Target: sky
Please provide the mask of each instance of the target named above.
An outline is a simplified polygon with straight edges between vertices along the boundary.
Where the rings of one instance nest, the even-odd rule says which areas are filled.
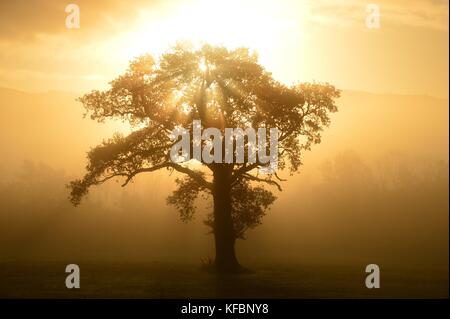
[[[17,0],[0,2],[0,86],[31,92],[58,90],[85,93],[93,89],[105,89],[110,81],[125,71],[130,60],[138,55],[149,52],[157,56],[178,40],[188,40],[198,43],[208,42],[232,47],[245,46],[258,52],[261,63],[279,80],[288,84],[307,81],[328,82],[341,89],[384,93],[428,95],[448,99],[448,1],[434,0],[373,0],[380,12],[380,28],[368,28],[366,22],[370,12],[366,11],[369,1],[351,0],[246,0],[242,1],[186,0],[125,1],[117,0],[86,1]],[[80,10],[80,28],[66,28],[66,6],[71,3],[77,4]]]
[[[298,278],[305,278],[301,264],[355,266],[357,281],[367,263],[382,264],[391,276],[408,282],[398,296],[448,296],[448,181],[449,125],[448,86],[449,67],[448,1],[430,0],[222,0],[0,0],[0,146],[2,153],[0,164],[0,255],[4,261],[22,261],[35,266],[39,261],[52,260],[134,262],[166,261],[199,265],[201,260],[214,255],[214,240],[203,222],[212,201],[200,199],[199,212],[191,224],[180,223],[175,207],[167,205],[166,198],[175,188],[176,173],[169,175],[166,170],[142,175],[123,189],[119,179],[94,188],[79,207],[73,208],[68,199],[67,183],[86,174],[86,152],[117,131],[127,134],[135,128],[118,121],[108,121],[103,125],[82,116],[84,109],[76,97],[95,89],[106,89],[110,81],[125,72],[129,61],[138,55],[150,52],[157,57],[179,39],[230,47],[245,46],[258,52],[261,63],[279,80],[287,84],[307,81],[328,82],[345,91],[337,102],[339,110],[331,116],[331,125],[323,131],[321,143],[302,155],[303,164],[298,174],[290,176],[287,171],[281,173],[283,192],[273,190],[278,199],[264,217],[263,225],[248,233],[247,239],[238,243],[238,255],[245,265],[271,263],[300,271]],[[80,28],[66,28],[66,5],[76,3],[80,10]],[[368,28],[366,7],[371,2],[380,9],[380,28]],[[0,275],[0,296],[3,288],[1,279],[16,278],[21,282],[17,289],[22,289],[25,277]],[[42,294],[42,275],[31,278]],[[407,268],[419,268],[421,275],[416,277]],[[321,267],[313,275],[323,274]],[[390,282],[392,290],[400,286]],[[11,273],[19,274],[20,266]]]

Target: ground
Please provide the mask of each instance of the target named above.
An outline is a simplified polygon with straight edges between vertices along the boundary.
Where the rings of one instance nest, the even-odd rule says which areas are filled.
[[[405,271],[401,269],[381,269],[381,288],[369,290],[364,285],[366,275],[363,270],[344,266],[319,266],[305,265],[285,266],[273,265],[252,267],[253,273],[237,275],[218,276],[204,271],[197,265],[189,265],[158,263],[133,264],[95,263],[80,263],[81,288],[68,290],[65,286],[66,273],[64,272],[66,263],[60,262],[25,264],[24,263],[0,263],[0,297],[5,298],[211,298],[383,298],[448,298],[448,272]]]

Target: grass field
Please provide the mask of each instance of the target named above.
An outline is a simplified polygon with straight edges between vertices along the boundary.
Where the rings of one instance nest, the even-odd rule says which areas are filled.
[[[448,272],[409,270],[389,268],[381,268],[381,289],[367,289],[364,284],[366,275],[363,269],[341,266],[319,266],[305,265],[283,266],[273,265],[252,267],[253,272],[248,274],[220,276],[201,270],[198,265],[189,265],[158,263],[135,264],[91,263],[80,263],[81,289],[66,289],[65,284],[65,263],[59,262],[30,264],[0,263],[0,298],[7,298],[253,298],[448,298]]]

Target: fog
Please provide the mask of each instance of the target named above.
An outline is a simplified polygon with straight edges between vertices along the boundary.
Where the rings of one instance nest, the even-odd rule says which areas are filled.
[[[333,116],[330,128],[323,132],[323,142],[305,154],[300,173],[294,175],[280,174],[289,180],[283,183],[283,192],[272,189],[278,199],[264,217],[262,225],[248,232],[245,239],[237,243],[237,254],[243,264],[361,264],[374,263],[424,269],[448,269],[448,139],[448,101],[425,96],[378,95],[362,92],[344,91],[338,102],[339,112]],[[0,88],[0,144],[2,151],[0,190],[0,256],[3,261],[33,262],[58,260],[74,262],[78,261],[145,262],[149,261],[199,264],[209,257],[214,258],[213,238],[203,221],[210,208],[199,201],[200,210],[191,223],[181,223],[174,208],[166,205],[166,198],[175,188],[175,174],[170,176],[164,171],[141,176],[124,188],[114,180],[93,189],[78,208],[70,205],[66,183],[82,175],[86,151],[117,130],[127,130],[122,123],[100,124],[82,117],[83,109],[75,100],[78,94],[57,92],[32,94]]]

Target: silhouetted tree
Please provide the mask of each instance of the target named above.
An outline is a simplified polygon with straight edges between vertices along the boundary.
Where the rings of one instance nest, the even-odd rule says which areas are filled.
[[[203,128],[215,127],[223,132],[226,127],[245,129],[252,126],[256,131],[259,127],[278,128],[278,169],[296,172],[301,164],[301,152],[320,142],[322,129],[330,123],[329,113],[337,111],[334,99],[339,96],[339,91],[329,84],[302,84],[287,86],[277,81],[258,63],[256,54],[252,54],[245,47],[233,50],[205,45],[198,50],[186,44],[178,44],[164,53],[157,62],[149,55],[144,55],[132,61],[126,73],[111,82],[111,88],[105,92],[93,91],[80,99],[91,118],[101,122],[108,118],[119,118],[128,122],[136,129],[126,137],[118,134],[94,148],[88,154],[87,173],[83,179],[70,182],[72,204],[77,205],[90,187],[119,176],[124,178],[124,186],[138,174],[163,169],[174,170],[186,176],[177,180],[178,188],[168,199],[168,203],[177,207],[183,221],[191,219],[196,209],[195,200],[200,194],[211,195],[213,199],[213,212],[204,223],[212,227],[216,248],[215,265],[218,271],[225,272],[239,271],[240,267],[235,254],[235,239],[243,237],[245,231],[260,224],[266,210],[276,199],[271,192],[258,185],[265,184],[281,189],[280,184],[281,178],[275,173],[263,175],[252,173],[266,165],[259,162],[251,163],[245,155],[245,163],[214,163],[198,165],[175,163],[170,159],[170,149],[177,141],[171,140],[170,135],[174,127],[183,127],[192,134],[192,120],[201,120]]]

